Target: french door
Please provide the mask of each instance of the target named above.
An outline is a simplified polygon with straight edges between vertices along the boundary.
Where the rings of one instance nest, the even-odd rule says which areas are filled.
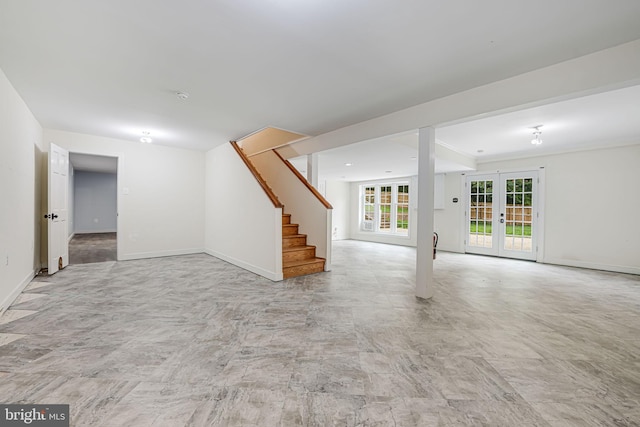
[[[466,186],[467,200],[465,214],[466,225],[465,252],[471,253],[530,260],[536,260],[537,252],[536,242],[538,211],[538,170],[512,173],[500,173],[466,176]]]

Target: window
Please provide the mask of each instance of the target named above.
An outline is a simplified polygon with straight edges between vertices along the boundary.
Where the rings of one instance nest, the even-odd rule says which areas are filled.
[[[362,200],[361,207],[362,211],[361,216],[361,230],[366,231],[405,236],[409,236],[409,185],[405,182],[385,184],[373,185],[364,185],[360,187],[361,198]]]
[[[374,221],[375,203],[375,187],[365,187],[364,206],[364,221]]]
[[[396,220],[396,233],[401,234],[408,235],[409,215],[409,185],[397,185]]]
[[[384,186],[380,188],[379,218],[378,231],[385,232],[391,231],[391,220],[392,194],[392,186]]]

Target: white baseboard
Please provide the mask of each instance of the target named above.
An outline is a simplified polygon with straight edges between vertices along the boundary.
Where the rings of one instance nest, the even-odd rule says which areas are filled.
[[[394,245],[412,247],[416,247],[416,243],[412,239],[408,237],[398,236],[390,236],[382,235],[378,233],[362,233],[356,232],[351,235],[349,239],[351,240],[355,240]]]
[[[124,254],[118,254],[118,261],[154,258],[195,254],[206,252],[201,248],[194,248],[192,249],[187,249],[173,250],[161,251],[147,252]]]
[[[115,229],[98,229],[96,230],[83,230],[75,231],[74,234],[90,234],[109,233],[115,233],[118,231]]]
[[[283,273],[281,272],[279,273],[271,271],[266,270],[262,268],[240,260],[228,256],[210,249],[206,249],[205,252],[207,254],[225,261],[244,269],[259,275],[273,281],[283,281]]]
[[[0,304],[0,315],[10,307],[16,299],[23,291],[26,287],[37,274],[38,270],[34,270],[24,278],[18,285]]]
[[[599,270],[629,274],[640,275],[640,267],[628,266],[622,266],[587,262],[557,258],[547,258],[542,261],[543,263],[573,267],[584,268],[588,269]]]

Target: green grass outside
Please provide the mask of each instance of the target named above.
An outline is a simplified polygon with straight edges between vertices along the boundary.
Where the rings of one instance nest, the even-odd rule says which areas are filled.
[[[397,229],[408,229],[408,221],[399,219],[396,223]],[[382,215],[386,214],[390,215],[391,211],[391,205],[381,205],[379,208]],[[397,212],[398,215],[408,215],[409,209],[407,206],[399,206]]]
[[[506,227],[506,235],[527,236],[531,236],[531,224],[519,225],[520,224],[512,225],[508,224]],[[491,223],[475,222],[470,222],[470,233],[484,234],[491,235],[492,233],[492,227]]]

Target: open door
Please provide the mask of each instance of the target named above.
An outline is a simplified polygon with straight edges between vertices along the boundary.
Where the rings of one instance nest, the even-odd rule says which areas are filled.
[[[68,201],[69,179],[68,173],[69,169],[69,155],[68,151],[54,144],[50,145],[48,164],[48,212],[45,216],[49,222],[48,231],[48,274],[53,274],[68,265]]]

